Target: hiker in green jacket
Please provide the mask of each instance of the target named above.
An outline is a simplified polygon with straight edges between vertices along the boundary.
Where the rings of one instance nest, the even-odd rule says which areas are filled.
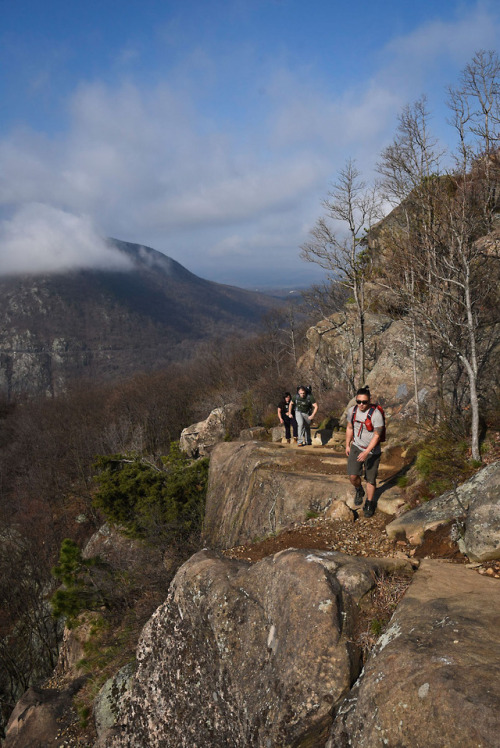
[[[297,395],[293,396],[292,402],[295,407],[295,416],[298,426],[298,446],[312,445],[310,426],[318,410],[318,406],[311,392],[304,386],[299,386],[297,390]],[[292,406],[290,403],[289,412],[291,416]]]

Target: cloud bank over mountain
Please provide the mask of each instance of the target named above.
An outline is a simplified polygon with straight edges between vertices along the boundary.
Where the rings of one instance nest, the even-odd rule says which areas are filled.
[[[108,245],[96,231],[89,216],[79,216],[39,203],[30,203],[20,207],[11,219],[3,221],[0,225],[0,275],[54,273],[90,268],[99,269],[130,270],[132,265],[129,259],[120,252]]]

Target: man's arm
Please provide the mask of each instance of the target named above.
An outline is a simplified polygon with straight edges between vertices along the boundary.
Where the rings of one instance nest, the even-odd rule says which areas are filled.
[[[314,418],[318,410],[318,405],[315,401],[313,404],[313,409],[310,416],[310,417],[311,422]]]
[[[280,407],[278,407],[278,417],[281,424],[283,424],[282,412]]]
[[[354,433],[353,428],[351,421],[352,420],[349,420],[347,425],[346,432],[346,455],[349,456],[351,443],[352,442]]]

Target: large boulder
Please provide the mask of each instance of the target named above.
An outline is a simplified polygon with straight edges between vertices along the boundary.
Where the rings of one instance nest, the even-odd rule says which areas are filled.
[[[211,456],[203,535],[206,543],[213,547],[229,547],[264,537],[285,527],[295,521],[303,522],[309,511],[322,512],[331,504],[333,499],[352,500],[353,490],[345,474],[345,457],[335,456],[330,452],[321,457],[306,450],[294,449],[279,445],[252,442],[248,443],[224,443],[217,446]]]
[[[205,420],[192,425],[186,428],[181,432],[180,441],[180,448],[189,455],[194,458],[206,456],[211,452],[215,445],[224,440],[227,432],[227,426],[229,419],[237,412],[237,406],[229,404],[224,406],[214,409]]]
[[[482,560],[500,558],[500,460],[481,470],[463,484],[421,505],[399,517],[386,526],[386,530],[389,538],[405,537],[414,544],[421,544],[426,530],[432,530],[455,519],[465,517],[466,529],[463,547],[464,552],[475,560]]]
[[[340,553],[286,550],[251,566],[248,562],[225,559],[205,550],[195,555],[180,569],[173,581],[167,601],[155,613],[143,631],[137,652],[138,669],[121,707],[122,716],[103,744],[109,748],[177,748],[199,746],[223,746],[230,748],[320,746],[326,741],[334,708],[348,692],[360,669],[360,648],[354,642],[358,607],[356,603],[374,586],[376,575],[409,563],[385,559],[356,559]]]
[[[478,489],[472,499],[467,515],[465,533],[463,541],[464,551],[471,560],[478,561],[483,561],[500,558],[500,461],[478,473],[479,484]]]
[[[7,724],[5,740],[2,744],[5,748],[45,748],[49,746],[68,746],[66,729],[78,719],[73,707],[73,698],[83,685],[86,679],[82,677],[72,682],[68,688],[62,691],[54,689],[43,689],[35,687],[30,687],[16,705]]]
[[[203,535],[205,543],[211,547],[226,548],[260,539],[281,530],[295,522],[304,522],[309,512],[323,513],[338,499],[354,509],[354,492],[346,473],[346,457],[327,448],[309,448],[299,449],[271,443],[233,443],[227,442],[216,446],[211,455]],[[394,465],[383,454],[379,475],[381,481],[394,471]]]
[[[435,561],[424,561],[364,668],[364,672],[339,710],[326,748],[391,746],[395,748],[462,748],[466,746],[491,747],[498,745],[500,730],[500,626],[500,585],[495,581],[480,576],[462,566]]]

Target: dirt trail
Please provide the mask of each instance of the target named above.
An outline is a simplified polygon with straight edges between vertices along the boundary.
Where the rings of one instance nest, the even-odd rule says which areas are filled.
[[[450,525],[443,526],[435,531],[426,532],[421,546],[412,546],[407,540],[389,540],[384,528],[394,518],[378,510],[373,518],[364,518],[362,511],[354,512],[354,522],[329,519],[320,516],[300,523],[295,523],[278,534],[255,543],[237,546],[224,551],[224,555],[254,562],[287,548],[301,548],[340,551],[351,555],[381,557],[406,557],[417,560],[423,558],[441,558],[453,563],[467,563],[468,559],[460,552],[456,543],[450,537]],[[302,474],[344,476],[347,483],[345,453],[333,452],[332,448],[314,446],[297,449],[287,445],[272,445],[279,449],[293,450],[297,458],[296,466]],[[392,448],[382,455],[377,492],[379,496],[388,488],[396,485],[396,478],[406,463],[399,448]],[[475,565],[479,573],[500,578],[500,561]],[[277,466],[277,471],[290,469],[283,466]]]

